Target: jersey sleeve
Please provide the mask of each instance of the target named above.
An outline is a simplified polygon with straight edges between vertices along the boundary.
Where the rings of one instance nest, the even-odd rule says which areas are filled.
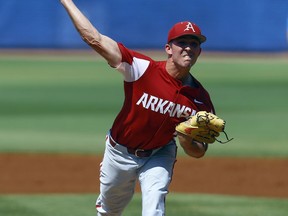
[[[152,59],[144,55],[134,51],[127,48],[122,44],[118,42],[118,45],[122,55],[122,61],[118,67],[116,69],[124,76],[124,80],[127,82],[132,82],[138,80],[145,72],[151,63]]]

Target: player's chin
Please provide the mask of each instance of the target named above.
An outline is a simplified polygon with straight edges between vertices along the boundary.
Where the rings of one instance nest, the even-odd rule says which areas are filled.
[[[190,60],[185,60],[183,63],[183,67],[185,68],[189,68],[193,66],[195,63],[194,61]]]

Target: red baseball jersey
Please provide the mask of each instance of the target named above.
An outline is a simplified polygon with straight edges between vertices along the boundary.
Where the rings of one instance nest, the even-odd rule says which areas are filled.
[[[155,61],[147,56],[129,49],[119,43],[118,45],[122,54],[122,63],[116,68],[124,75],[124,88],[125,98],[123,106],[116,118],[111,129],[111,137],[118,143],[131,148],[148,150],[158,148],[168,143],[175,135],[175,127],[179,122],[183,121],[192,115],[195,115],[197,111],[203,110],[215,113],[214,108],[208,93],[198,81],[193,77],[194,81],[197,85],[197,88],[184,85],[178,80],[169,75],[165,68],[166,61]]]

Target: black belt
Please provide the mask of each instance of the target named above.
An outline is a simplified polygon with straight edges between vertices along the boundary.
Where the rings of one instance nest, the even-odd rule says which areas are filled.
[[[128,153],[136,156],[137,157],[147,157],[151,156],[151,155],[153,151],[154,150],[149,150],[137,149],[129,148],[124,146],[127,150]],[[111,146],[115,147],[117,143],[109,136],[109,141],[111,145]]]

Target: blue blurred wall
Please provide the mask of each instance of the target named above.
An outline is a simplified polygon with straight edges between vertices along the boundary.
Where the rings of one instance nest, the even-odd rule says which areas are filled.
[[[203,46],[206,50],[251,51],[288,51],[287,39],[288,23],[288,0],[169,0],[74,0],[81,10],[102,33],[107,35],[131,48],[163,48],[166,41],[167,33],[172,25],[178,21],[187,20],[193,21],[201,27],[202,31],[207,37],[207,41]],[[0,48],[89,48],[79,36],[59,0],[0,0]]]

